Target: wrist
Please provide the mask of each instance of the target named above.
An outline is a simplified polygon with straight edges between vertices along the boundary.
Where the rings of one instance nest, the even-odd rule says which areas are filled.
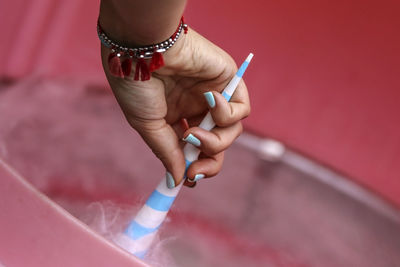
[[[125,46],[134,47],[158,43],[163,41],[170,37],[175,30],[181,18],[186,1],[182,0],[166,0],[162,1],[144,0],[133,1],[123,0],[102,0],[100,5],[99,22],[104,30],[110,38]],[[157,8],[152,7],[157,5]]]
[[[109,48],[110,52],[108,58],[108,66],[111,74],[118,77],[123,78],[126,76],[130,76],[133,60],[135,63],[135,71],[134,80],[140,80],[145,81],[150,79],[152,72],[164,66],[163,53],[171,49],[177,42],[180,36],[187,33],[188,27],[184,22],[183,17],[181,17],[179,24],[174,33],[165,40],[161,42],[143,46],[127,46],[116,40],[106,33],[99,19],[97,29],[99,38],[103,46]]]

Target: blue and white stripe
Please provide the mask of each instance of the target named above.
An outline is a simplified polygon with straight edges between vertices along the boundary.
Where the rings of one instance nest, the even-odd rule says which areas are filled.
[[[140,258],[144,257],[152,242],[155,236],[157,231],[163,222],[179,191],[183,184],[181,184],[170,190],[166,185],[166,179],[164,178],[159,184],[149,197],[134,219],[125,230],[124,235],[134,241],[135,241],[134,247],[130,247],[129,251]]]
[[[172,189],[167,188],[166,178],[163,178],[157,187],[150,196],[142,208],[127,228],[122,237],[124,239],[128,238],[134,241],[133,247],[125,248],[138,257],[143,259],[155,236],[157,231],[160,227],[181,188],[183,183]],[[221,94],[229,101],[240,81],[253,55],[250,53],[246,60],[241,66],[234,77]],[[184,148],[184,152],[186,163],[186,171],[190,164],[199,158],[200,150],[191,144],[186,144]],[[202,121],[199,126],[200,127],[206,130],[210,130],[215,127],[215,123],[213,120],[210,112],[209,111]],[[121,244],[124,242],[118,242]]]

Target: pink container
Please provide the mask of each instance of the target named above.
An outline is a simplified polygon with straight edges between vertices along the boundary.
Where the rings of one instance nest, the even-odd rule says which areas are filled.
[[[393,266],[399,265],[400,237],[399,228],[400,182],[398,178],[400,129],[398,118],[400,103],[398,69],[400,41],[399,37],[398,1],[341,1],[329,2],[307,1],[253,1],[245,4],[239,0],[218,2],[190,1],[184,16],[189,25],[225,49],[239,61],[251,51],[257,55],[245,76],[252,101],[252,114],[245,122],[246,129],[262,137],[271,136],[342,174],[309,162],[290,150],[280,163],[265,162],[254,152],[235,144],[228,152],[224,168],[218,178],[201,182],[195,190],[185,189],[178,198],[167,222],[160,232],[160,240],[147,261],[154,266]],[[0,122],[0,265],[12,266],[139,266],[143,263],[113,245],[109,231],[119,231],[155,187],[164,170],[138,136],[128,126],[106,85],[99,61],[99,45],[95,29],[98,1],[15,0],[0,2],[0,23],[2,30],[0,45]],[[328,173],[326,178],[311,179]]]
[[[121,232],[157,184],[164,171],[161,164],[126,122],[114,98],[108,90],[75,81],[31,78],[9,85],[0,87],[0,156],[1,160],[0,181],[0,262],[7,267],[32,266],[144,266],[142,262],[112,244],[115,233]],[[288,151],[279,162],[266,162],[258,154],[238,144],[246,144],[244,139],[227,151],[223,170],[216,178],[202,181],[195,189],[183,188],[166,222],[160,230],[159,238],[145,261],[151,266],[286,266],[393,266],[400,261],[397,251],[400,247],[399,214],[372,194],[361,191],[368,198],[356,199],[343,193],[343,188],[334,189],[336,179],[348,190],[361,189],[337,174],[329,174],[334,180],[319,180],[318,174],[331,172]]]

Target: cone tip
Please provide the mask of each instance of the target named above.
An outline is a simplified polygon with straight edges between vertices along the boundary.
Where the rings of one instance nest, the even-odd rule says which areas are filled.
[[[254,55],[253,53],[250,53],[246,59],[247,62],[250,62],[252,59]]]

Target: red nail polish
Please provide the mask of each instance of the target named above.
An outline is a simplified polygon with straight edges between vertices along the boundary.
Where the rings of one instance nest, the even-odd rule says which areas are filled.
[[[183,130],[183,131],[187,131],[189,129],[189,125],[186,119],[184,118],[183,117],[180,121],[181,126]]]

